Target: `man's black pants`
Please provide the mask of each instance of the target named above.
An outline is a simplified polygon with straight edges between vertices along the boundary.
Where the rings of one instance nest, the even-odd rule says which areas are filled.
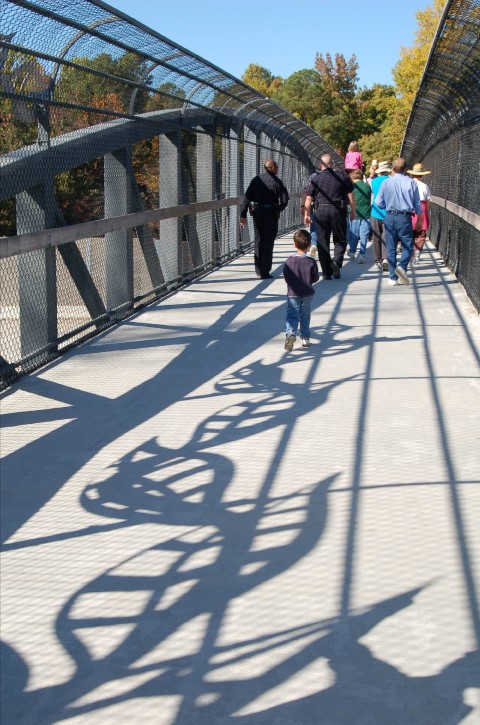
[[[274,243],[278,230],[278,214],[272,209],[261,209],[253,214],[253,221],[255,233],[254,260],[256,273],[261,277],[265,277],[270,273],[272,265]]]
[[[322,271],[323,276],[329,278],[332,276],[332,260],[330,254],[330,237],[333,233],[334,252],[333,259],[340,268],[343,264],[343,260],[347,244],[347,213],[346,209],[333,205],[319,205],[315,212],[315,219],[318,241],[318,248],[319,261]]]

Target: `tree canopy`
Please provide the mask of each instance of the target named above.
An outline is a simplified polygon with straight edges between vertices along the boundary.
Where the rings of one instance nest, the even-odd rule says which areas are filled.
[[[316,54],[313,68],[298,70],[285,79],[273,75],[271,71],[256,64],[249,65],[241,79],[277,102],[314,129],[342,154],[346,152],[349,142],[357,139],[366,161],[374,158],[391,160],[399,154],[402,140],[413,101],[421,79],[433,38],[444,8],[444,0],[433,0],[431,5],[416,13],[417,27],[412,46],[401,49],[400,58],[392,70],[393,84],[374,84],[371,88],[358,86],[358,64],[355,54],[348,58],[341,54]]]

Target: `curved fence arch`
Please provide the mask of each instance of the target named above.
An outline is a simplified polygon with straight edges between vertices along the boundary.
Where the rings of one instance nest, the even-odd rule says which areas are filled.
[[[480,42],[480,0],[448,0],[445,7],[413,106],[402,145],[402,154],[410,164],[421,161],[431,173],[429,184],[433,193],[430,236],[449,266],[461,282],[476,308],[480,310]]]
[[[0,108],[4,120],[0,154],[0,263],[2,344],[0,370],[4,384],[54,357],[75,342],[111,325],[132,311],[249,247],[252,233],[251,223],[243,232],[239,228],[237,207],[245,186],[272,154],[279,163],[279,172],[290,191],[293,201],[281,215],[280,233],[299,223],[296,197],[319,156],[328,151],[340,162],[340,158],[320,136],[283,108],[234,77],[99,0],[0,0],[2,23],[0,39]]]

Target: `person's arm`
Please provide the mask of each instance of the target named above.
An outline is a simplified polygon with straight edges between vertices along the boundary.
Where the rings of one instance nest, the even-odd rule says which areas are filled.
[[[350,206],[350,220],[352,221],[355,219],[356,215],[356,206],[355,197],[352,191],[348,195],[349,202]]]
[[[423,212],[420,199],[420,196],[417,184],[413,182],[414,187],[413,192],[413,198],[414,208],[417,215],[416,225],[415,227],[416,231],[421,231],[422,227],[422,222]]]
[[[246,191],[239,208],[240,224],[242,228],[246,226],[247,222],[247,212],[249,204],[254,197],[253,188],[256,176],[250,183]]]
[[[310,209],[313,201],[313,197],[307,195],[306,199],[305,200],[304,217],[304,221],[307,226],[311,223],[311,218]]]
[[[289,200],[289,196],[288,191],[283,182],[280,182],[279,206],[279,210],[282,211],[287,207]]]
[[[386,204],[384,199],[383,188],[384,187],[386,182],[384,182],[380,187],[380,188],[377,195],[374,200],[374,204],[380,209],[386,209]]]
[[[305,186],[302,192],[301,199],[300,214],[303,220],[305,213],[306,187],[307,189],[307,187]]]
[[[313,284],[319,281],[319,271],[318,266],[315,260],[311,260],[314,262],[311,266],[311,280],[312,284]]]
[[[247,216],[246,218],[249,201],[250,201],[246,195],[245,195],[242,200],[241,204],[240,205],[240,213],[239,211],[240,217],[240,225],[242,228],[246,226],[247,222]]]

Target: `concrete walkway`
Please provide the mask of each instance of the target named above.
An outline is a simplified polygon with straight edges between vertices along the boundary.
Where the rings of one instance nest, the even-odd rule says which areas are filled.
[[[6,391],[2,397],[2,632],[4,659],[2,724],[218,725],[233,722],[255,725],[475,725],[480,721],[480,582],[480,389],[479,366],[480,320],[457,282],[432,249],[426,249],[411,286],[391,288],[374,268],[370,249],[365,267],[348,261],[339,281],[319,282],[312,319],[312,347],[284,352],[285,285],[279,271],[293,244],[289,235],[276,242],[276,280],[256,280],[250,255],[242,257],[80,347]]]

